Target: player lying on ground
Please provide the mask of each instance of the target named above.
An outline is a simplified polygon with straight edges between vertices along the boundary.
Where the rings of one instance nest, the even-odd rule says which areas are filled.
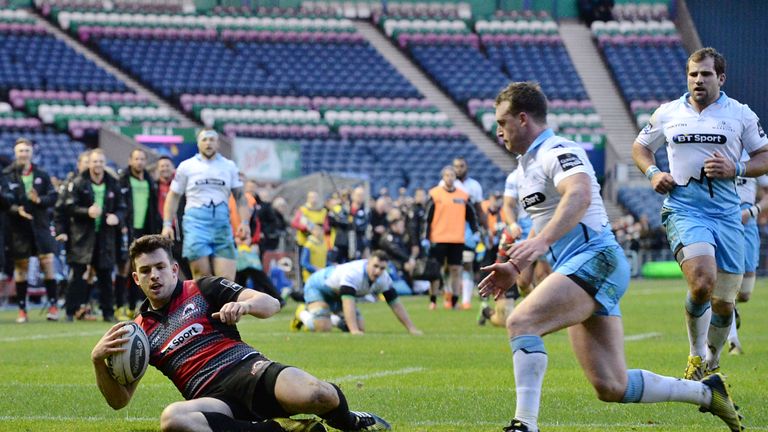
[[[388,430],[390,425],[371,413],[350,412],[345,396],[336,385],[321,381],[300,369],[273,362],[241,340],[236,324],[246,313],[258,318],[268,318],[281,309],[277,300],[265,294],[243,287],[223,278],[209,277],[182,282],[178,280],[178,264],[171,259],[172,241],[156,234],[139,238],[131,245],[129,253],[134,269],[133,278],[147,297],[135,322],[143,328],[150,340],[150,363],[171,379],[186,400],[170,404],[162,412],[160,422],[162,431],[248,431],[267,432],[297,431],[318,432],[326,430],[317,420],[292,420],[287,417],[300,413],[317,415],[330,426],[346,431],[365,431]],[[118,323],[107,331],[93,349],[91,356],[99,389],[109,405],[119,410],[128,404],[136,389],[139,381],[123,386],[110,375],[105,361],[110,355],[124,350],[123,323]]]

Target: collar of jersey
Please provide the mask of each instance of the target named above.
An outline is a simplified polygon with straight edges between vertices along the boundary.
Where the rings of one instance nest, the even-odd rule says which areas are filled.
[[[540,134],[533,142],[526,152],[526,154],[533,151],[544,142],[551,137],[554,136],[554,132],[552,128],[548,128],[543,131]]]
[[[222,157],[217,151],[217,153],[213,159],[208,161],[213,161],[218,160]],[[201,153],[197,153],[195,156],[198,160],[203,161],[204,161],[203,157]]]
[[[720,91],[720,97],[714,102],[720,104],[724,104],[728,97],[724,91]],[[690,107],[691,105],[688,100],[689,96],[690,96],[690,92],[686,92],[682,97],[682,100],[685,105]]]

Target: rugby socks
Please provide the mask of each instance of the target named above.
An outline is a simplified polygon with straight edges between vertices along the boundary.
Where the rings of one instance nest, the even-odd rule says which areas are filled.
[[[49,304],[56,307],[58,298],[57,291],[57,283],[55,279],[44,279],[44,285]]]
[[[119,308],[125,305],[126,292],[129,287],[129,281],[127,276],[122,276],[118,274],[115,277],[114,285],[114,289],[115,307]]]
[[[307,310],[302,310],[299,315],[299,318],[304,325],[309,331],[313,331],[315,330],[314,321],[314,315],[310,312]]]
[[[28,288],[28,281],[16,281],[16,294],[18,305],[20,310],[26,311],[26,300]]]
[[[729,332],[727,339],[730,342],[739,344],[739,341],[737,328],[736,321],[736,311],[734,307],[734,310],[731,324]]]
[[[462,304],[470,304],[472,300],[473,291],[474,285],[471,274],[466,271],[462,271]]]
[[[700,406],[709,406],[711,402],[711,391],[707,386],[698,381],[680,379],[658,375],[645,370],[633,369],[627,371],[627,388],[621,403],[652,403],[673,401],[694,404]]]
[[[459,296],[457,295],[452,295],[450,301],[451,307],[455,309],[458,302]]]
[[[690,292],[688,292],[685,305],[686,315],[686,320],[690,346],[690,356],[699,356],[703,359],[705,358],[707,349],[706,345],[707,341],[707,334],[709,327],[712,313],[710,302],[702,304],[697,304],[693,302]]]
[[[202,412],[211,430],[216,431],[241,432],[284,432],[284,430],[277,422],[270,420],[256,422],[236,420],[224,414],[213,412]]]
[[[356,430],[356,417],[350,411],[346,398],[340,388],[335,384],[329,383],[336,390],[339,401],[338,407],[318,416],[326,420],[327,424],[334,428],[344,430]]]
[[[716,314],[712,314],[711,321],[709,328],[708,339],[708,354],[707,359],[709,368],[713,369],[719,366],[720,355],[728,337],[733,319],[733,313],[723,316]]]
[[[537,429],[537,421],[540,407],[541,391],[543,380],[547,368],[548,358],[541,336],[532,335],[522,335],[510,339],[510,343],[513,354],[513,361],[517,400],[515,418],[521,421],[535,430]]]

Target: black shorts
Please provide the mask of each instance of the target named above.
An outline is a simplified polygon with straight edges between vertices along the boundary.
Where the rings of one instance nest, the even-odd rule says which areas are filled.
[[[429,257],[434,259],[442,266],[446,261],[448,265],[462,265],[463,261],[462,256],[463,258],[464,244],[444,243],[436,243],[429,248]]]
[[[260,354],[254,354],[234,366],[222,377],[215,379],[213,383],[201,393],[199,397],[208,397],[221,400],[229,406],[235,419],[241,420],[256,421],[291,416],[280,405],[275,396],[274,390],[277,377],[288,366],[272,361]]]
[[[14,260],[22,260],[30,258],[30,257],[56,253],[58,251],[56,241],[49,231],[43,232],[39,230],[35,232],[31,229],[16,229],[19,227],[12,227],[13,229],[9,230],[10,236],[9,249]]]

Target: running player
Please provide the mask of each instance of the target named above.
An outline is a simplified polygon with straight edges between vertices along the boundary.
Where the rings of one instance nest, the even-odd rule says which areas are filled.
[[[660,105],[633,144],[633,158],[639,169],[647,175],[655,192],[667,194],[661,216],[667,231],[670,246],[688,282],[689,290],[685,305],[690,350],[684,377],[688,379],[700,379],[708,373],[719,369],[720,356],[732,322],[734,302],[741,286],[744,269],[744,228],[741,222],[740,202],[734,183],[735,177],[756,177],[768,173],[768,140],[754,112],[720,90],[725,82],[725,58],[713,48],[703,48],[693,53],[688,59],[686,66],[688,92],[679,99]],[[671,173],[661,172],[655,165],[654,151],[666,143]],[[747,162],[740,162],[743,150],[751,157]]]
[[[211,274],[225,277],[231,280],[235,279],[236,267],[234,242],[230,222],[228,204],[230,193],[234,196],[240,216],[241,223],[237,230],[238,238],[250,238],[249,220],[251,215],[243,191],[243,184],[239,177],[236,165],[218,153],[219,145],[219,137],[217,132],[211,129],[202,129],[197,136],[199,153],[193,157],[182,162],[178,168],[165,201],[162,235],[171,240],[174,236],[173,224],[181,195],[186,197],[182,229],[183,233],[183,257],[190,261],[190,266],[194,279]]]
[[[519,304],[506,321],[512,350],[517,400],[515,417],[504,431],[538,432],[538,419],[542,384],[548,360],[542,336],[567,327],[574,353],[601,401],[627,403],[644,403],[675,401],[695,404],[724,420],[732,431],[741,431],[740,417],[731,399],[722,375],[714,374],[701,381],[681,380],[638,369],[627,370],[623,344],[624,339],[619,301],[629,285],[629,265],[610,228],[593,168],[584,151],[574,143],[556,135],[546,126],[547,100],[537,83],[511,83],[496,98],[496,116],[499,133],[507,150],[519,156],[518,182],[519,202],[532,217],[535,236],[511,246],[509,262],[483,268],[491,273],[478,285],[482,294],[499,296],[510,287],[518,274],[549,250],[555,271],[547,277]]]

